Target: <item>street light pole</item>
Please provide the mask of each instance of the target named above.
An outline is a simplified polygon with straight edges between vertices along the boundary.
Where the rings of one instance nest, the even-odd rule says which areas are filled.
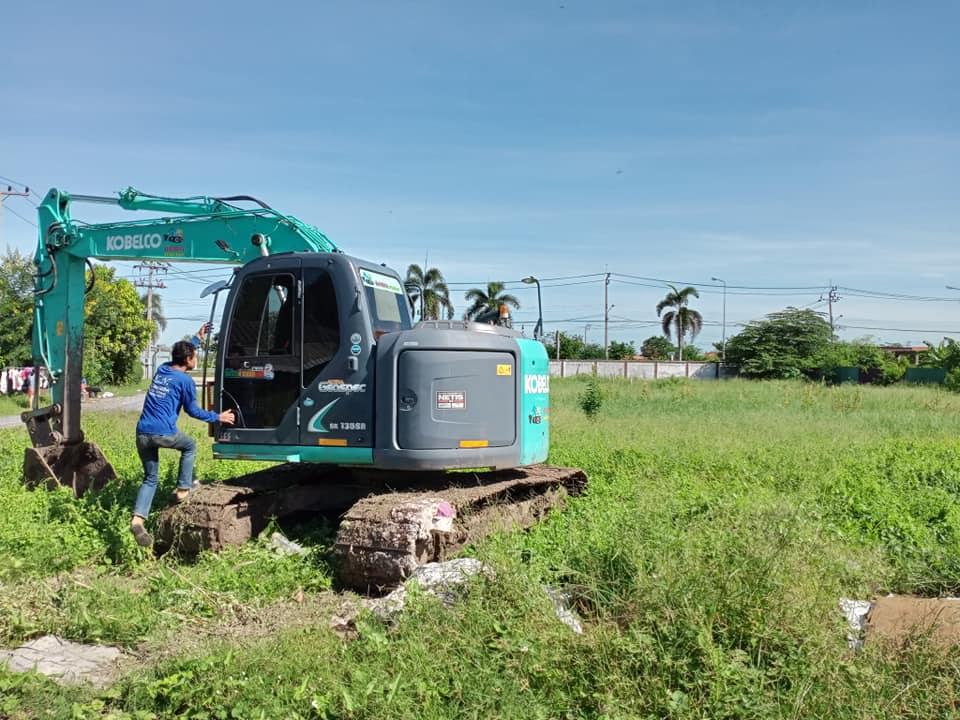
[[[726,340],[725,336],[726,322],[725,318],[726,294],[727,283],[723,280],[716,277],[711,277],[712,281],[722,283],[723,287],[722,320],[722,361],[725,362],[725,350]]]
[[[542,314],[541,289],[539,280],[533,276],[529,276],[522,279],[521,282],[528,284],[536,284],[537,289],[538,307],[538,321],[534,330],[534,340],[541,340],[543,331]]]
[[[588,330],[592,327],[592,324],[588,323],[586,325],[585,323],[584,338],[584,345],[585,347],[588,343],[587,338],[587,334]]]

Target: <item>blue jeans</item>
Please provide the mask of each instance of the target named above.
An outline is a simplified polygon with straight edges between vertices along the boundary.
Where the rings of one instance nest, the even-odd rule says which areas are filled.
[[[192,437],[179,431],[174,435],[161,435],[137,434],[136,441],[137,450],[144,467],[144,479],[136,498],[133,514],[144,518],[148,516],[158,484],[159,460],[158,448],[169,448],[181,451],[177,487],[184,489],[191,489],[193,484],[193,473],[196,451],[196,444]]]

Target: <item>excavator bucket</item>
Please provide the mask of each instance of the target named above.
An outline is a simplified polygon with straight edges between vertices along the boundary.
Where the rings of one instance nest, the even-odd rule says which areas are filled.
[[[33,446],[25,449],[24,458],[24,482],[29,488],[43,487],[54,489],[59,485],[70,487],[78,499],[89,489],[99,491],[109,482],[118,478],[115,471],[98,446],[94,443],[81,440],[69,443],[64,442],[60,433],[52,430],[50,426],[51,416],[59,411],[58,407],[37,409],[23,413],[21,417],[27,427]]]
[[[117,478],[115,471],[98,446],[91,442],[81,442],[69,445],[59,444],[24,449],[24,481],[27,486],[33,488],[42,486],[52,490],[60,484],[71,488],[78,499],[88,490],[100,491],[108,482]]]

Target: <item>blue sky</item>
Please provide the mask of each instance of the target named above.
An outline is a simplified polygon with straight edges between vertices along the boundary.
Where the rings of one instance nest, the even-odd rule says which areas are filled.
[[[894,3],[546,2],[233,2],[227,11],[210,3],[53,2],[9,4],[0,20],[0,39],[6,70],[0,81],[0,174],[43,193],[52,186],[86,194],[109,194],[128,186],[167,196],[250,194],[319,227],[346,252],[404,269],[425,260],[444,271],[459,313],[466,288],[504,280],[524,304],[516,319],[531,330],[536,318],[536,291],[515,281],[532,273],[543,280],[544,329],[603,337],[604,274],[609,272],[609,338],[637,343],[659,331],[655,309],[668,281],[698,286],[705,327],[695,343],[704,349],[721,338],[723,293],[711,276],[725,279],[727,331],[789,305],[827,311],[826,287],[836,285],[839,335],[913,344],[960,333],[960,294],[943,286],[960,284],[960,94],[955,83],[960,70],[960,5],[952,2]],[[210,309],[198,291],[227,272],[179,264],[169,271],[164,310],[173,320],[163,340],[171,341],[192,330]],[[33,203],[10,197],[4,203],[0,244],[30,251],[35,243]],[[93,221],[133,217],[94,206],[76,206],[74,216]]]

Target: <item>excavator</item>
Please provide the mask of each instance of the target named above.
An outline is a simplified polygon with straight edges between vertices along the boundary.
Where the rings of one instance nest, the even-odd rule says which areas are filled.
[[[213,366],[213,383],[202,392],[208,410],[234,410],[235,425],[212,425],[214,458],[271,461],[276,465],[223,482],[201,484],[188,501],[163,511],[158,522],[158,548],[188,553],[242,543],[263,530],[270,519],[321,513],[341,518],[334,549],[341,584],[358,589],[386,588],[406,577],[417,565],[440,558],[501,527],[529,526],[584,487],[587,478],[580,469],[545,466],[549,445],[549,367],[545,346],[504,325],[448,320],[413,321],[406,288],[396,270],[346,254],[316,228],[249,196],[173,198],[151,195],[129,188],[114,197],[79,195],[52,188],[38,207],[39,239],[35,254],[33,366],[44,368],[50,380],[50,404],[40,407],[39,392],[23,417],[33,446],[25,449],[24,480],[31,486],[70,486],[77,497],[117,479],[115,471],[96,443],[87,440],[81,428],[81,392],[85,295],[97,280],[92,260],[224,263],[233,266],[228,277],[205,289],[202,296],[212,296],[211,322],[221,293],[226,293]],[[99,203],[152,214],[153,218],[90,224],[72,218],[73,203]]]

